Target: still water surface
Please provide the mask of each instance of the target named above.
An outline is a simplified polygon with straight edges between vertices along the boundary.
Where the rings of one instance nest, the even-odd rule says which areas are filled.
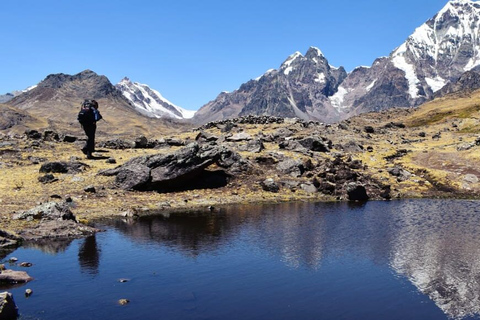
[[[149,217],[136,220],[119,220],[96,225],[107,231],[86,239],[22,247],[4,258],[14,257],[35,264],[26,270],[35,280],[22,287],[11,289],[23,319],[449,319],[480,319],[480,202],[444,200],[406,200],[387,202],[369,202],[364,204],[332,203],[292,203],[279,205],[230,207],[211,213]],[[116,303],[121,298],[130,299],[129,305],[121,306]],[[34,290],[30,298],[23,297],[26,287]],[[121,284],[120,279],[130,280]]]

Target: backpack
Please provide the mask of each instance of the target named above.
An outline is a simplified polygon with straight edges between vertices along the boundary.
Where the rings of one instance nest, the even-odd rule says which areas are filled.
[[[82,104],[81,108],[78,114],[77,119],[82,126],[95,124],[94,123],[96,122],[95,115],[93,109],[93,105],[92,101],[95,101],[93,100],[85,100]]]

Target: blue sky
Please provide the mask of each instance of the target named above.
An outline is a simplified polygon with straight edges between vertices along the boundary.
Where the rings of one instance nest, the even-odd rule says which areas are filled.
[[[434,15],[446,4],[448,0],[300,0],[294,1],[274,0],[135,0],[68,0],[2,0],[0,24],[0,94],[23,89],[39,82],[52,73],[75,74],[87,69],[108,77],[114,85],[127,75],[133,81],[147,84],[175,104],[190,110],[195,110],[216,97],[221,91],[232,91],[248,80],[259,76],[269,69],[276,68],[292,53],[299,51],[304,55],[310,46],[318,47],[334,67],[344,66],[348,72],[360,65],[371,65],[375,58],[387,55],[404,41],[418,27]]]

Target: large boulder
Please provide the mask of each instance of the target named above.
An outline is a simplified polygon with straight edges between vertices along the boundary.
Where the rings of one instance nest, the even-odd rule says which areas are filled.
[[[223,146],[220,146],[214,143],[206,144],[199,144],[195,142],[171,154],[160,154],[138,157],[130,160],[124,164],[113,169],[100,172],[99,175],[116,176],[116,183],[118,187],[127,190],[167,190],[175,188],[185,184],[189,184],[201,175],[207,167],[215,163],[220,167],[229,170],[229,173],[237,173],[245,170],[248,165],[238,154]]]

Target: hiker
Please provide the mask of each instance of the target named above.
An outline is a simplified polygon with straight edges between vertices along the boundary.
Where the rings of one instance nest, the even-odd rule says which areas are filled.
[[[96,122],[103,118],[102,117],[98,110],[98,103],[94,100],[87,99],[81,104],[81,109],[78,115],[78,120],[82,126],[87,137],[87,141],[85,146],[80,150],[86,155],[88,159],[93,159],[92,153],[95,151],[95,142]]]

